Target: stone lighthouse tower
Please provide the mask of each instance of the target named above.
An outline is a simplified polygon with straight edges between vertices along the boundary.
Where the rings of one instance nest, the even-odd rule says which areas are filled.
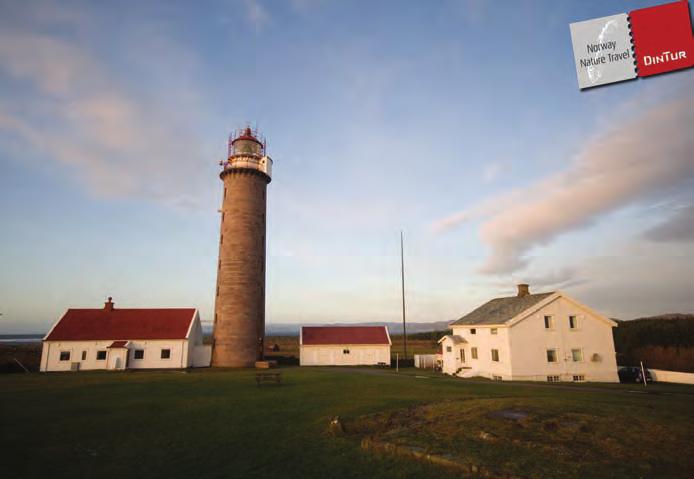
[[[266,154],[266,143],[259,133],[249,127],[232,133],[229,139],[227,160],[222,163],[223,168],[220,177],[225,184],[221,212],[221,225],[214,322],[214,339],[212,351],[212,366],[223,367],[253,367],[256,361],[262,359],[265,321],[266,204],[267,185],[271,180],[272,161]]]

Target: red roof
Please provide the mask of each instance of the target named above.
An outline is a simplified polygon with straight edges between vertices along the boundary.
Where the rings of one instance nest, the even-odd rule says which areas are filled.
[[[69,309],[49,333],[45,340],[57,341],[94,340],[113,340],[158,339],[185,339],[196,309],[191,308],[171,309],[137,309],[103,308],[101,309]]]
[[[301,338],[302,345],[337,345],[348,344],[352,345],[369,344],[390,344],[387,328],[384,326],[350,326],[346,327],[329,326],[325,327],[302,327]]]
[[[111,345],[107,347],[107,349],[114,348],[112,349],[121,348],[126,348],[126,346],[128,342],[127,340],[117,340],[119,341],[114,341]]]

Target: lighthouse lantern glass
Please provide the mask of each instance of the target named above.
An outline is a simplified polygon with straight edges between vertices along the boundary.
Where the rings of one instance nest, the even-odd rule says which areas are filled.
[[[233,142],[233,154],[245,154],[260,155],[262,146],[257,142],[253,140],[239,139]]]

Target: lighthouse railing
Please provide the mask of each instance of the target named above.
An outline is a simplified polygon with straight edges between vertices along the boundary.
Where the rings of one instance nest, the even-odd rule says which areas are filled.
[[[261,171],[270,177],[272,176],[272,159],[268,156],[259,157],[253,156],[244,156],[231,156],[224,164],[224,169],[252,169]]]

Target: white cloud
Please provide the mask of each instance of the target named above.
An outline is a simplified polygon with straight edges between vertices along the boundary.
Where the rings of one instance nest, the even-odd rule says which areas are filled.
[[[64,38],[31,32],[5,29],[0,35],[0,75],[22,87],[27,93],[13,97],[6,97],[0,103],[0,129],[47,159],[61,163],[80,179],[89,191],[100,196],[141,196],[178,206],[198,203],[200,199],[191,194],[190,187],[201,176],[195,160],[201,157],[196,141],[176,117],[157,108],[155,101],[136,97],[125,85],[114,80],[105,66],[90,54],[88,50]]]
[[[270,16],[265,7],[257,0],[245,0],[246,11],[246,15],[248,19],[257,31],[261,29],[270,21]]]
[[[494,181],[501,174],[503,170],[503,166],[499,163],[490,163],[485,166],[483,173],[483,177],[484,181],[488,183]]]
[[[682,185],[694,178],[694,136],[691,129],[694,124],[694,82],[689,81],[678,94],[642,112],[634,118],[622,121],[609,131],[602,132],[587,144],[566,170],[543,179],[527,187],[518,189],[505,196],[487,201],[479,206],[438,221],[436,227],[444,230],[464,221],[481,216],[485,218],[480,228],[481,239],[491,248],[491,254],[481,269],[482,273],[495,274],[507,273],[523,269],[527,264],[526,255],[532,248],[549,243],[560,234],[583,227],[604,214],[652,195],[663,194],[678,185]]]
[[[660,242],[694,241],[694,204],[690,204],[676,209],[670,217],[660,224],[650,229],[645,233],[645,237],[653,241]]]

